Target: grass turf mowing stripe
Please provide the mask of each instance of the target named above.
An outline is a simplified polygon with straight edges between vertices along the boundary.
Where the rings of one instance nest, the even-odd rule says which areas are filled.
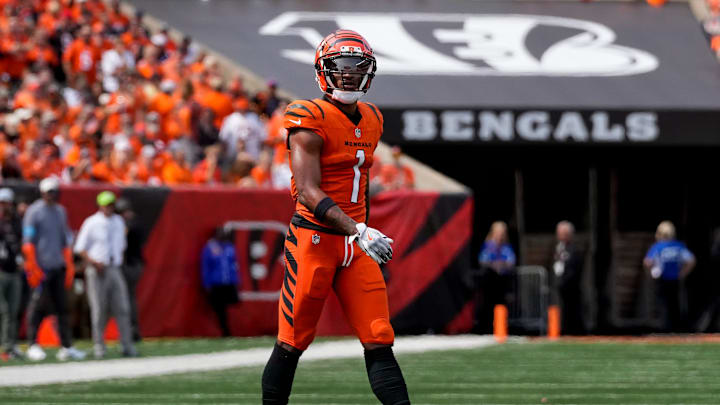
[[[531,343],[497,345],[481,349],[468,349],[438,352],[398,354],[414,405],[445,404],[540,404],[614,404],[703,405],[720,403],[720,344],[654,345]],[[262,365],[229,370],[71,384],[28,387],[0,388],[0,402],[31,404],[49,403],[124,404],[150,403],[157,404],[260,404],[260,380]],[[377,404],[370,390],[362,359],[355,357],[346,359],[300,362],[291,399],[292,405]]]
[[[237,367],[264,365],[270,355],[271,347],[253,349],[177,356],[167,356],[155,358],[123,359],[104,361],[75,362],[60,364],[29,365],[0,368],[0,386],[36,385],[85,381],[95,381],[116,378],[132,378],[189,372],[220,370]],[[493,338],[485,336],[461,335],[457,336],[426,336],[397,338],[394,349],[398,353],[411,353],[438,350],[457,349],[481,347],[493,344]],[[363,357],[362,346],[355,340],[346,339],[313,344],[303,355],[301,361],[307,361],[359,357]]]

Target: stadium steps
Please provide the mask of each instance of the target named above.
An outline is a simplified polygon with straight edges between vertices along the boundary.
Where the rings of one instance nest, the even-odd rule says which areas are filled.
[[[652,286],[650,278],[644,269],[642,262],[646,252],[654,240],[654,234],[646,232],[618,232],[612,236],[612,247],[613,255],[611,267],[610,281],[612,285],[611,291],[612,319],[613,324],[618,327],[643,327],[650,326],[653,322],[654,307],[652,303]]]

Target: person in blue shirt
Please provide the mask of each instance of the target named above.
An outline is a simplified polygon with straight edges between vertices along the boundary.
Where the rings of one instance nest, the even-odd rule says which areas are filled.
[[[515,254],[511,246],[507,241],[507,225],[501,221],[497,221],[493,223],[479,254],[479,261],[481,266],[492,269],[498,274],[503,275],[510,273],[514,268],[516,260]]]
[[[695,257],[689,250],[684,243],[675,239],[675,228],[671,221],[664,221],[659,224],[656,233],[656,243],[652,245],[645,256],[643,264],[650,272],[652,278],[656,280],[657,286],[656,291],[662,319],[664,331],[669,332],[676,331],[680,327],[683,318],[681,300],[681,283],[693,269],[696,263]]]
[[[476,307],[475,332],[486,333],[492,329],[493,309],[497,304],[506,305],[512,298],[512,290],[516,257],[514,252],[507,240],[507,225],[501,221],[497,221],[492,224],[478,257],[480,268],[478,283],[481,291],[481,299]]]
[[[235,246],[232,240],[232,232],[218,226],[213,237],[207,242],[202,251],[201,265],[202,269],[202,282],[212,308],[217,316],[223,337],[231,336],[227,318],[227,306],[238,303],[238,289],[242,282],[238,272],[238,265]]]

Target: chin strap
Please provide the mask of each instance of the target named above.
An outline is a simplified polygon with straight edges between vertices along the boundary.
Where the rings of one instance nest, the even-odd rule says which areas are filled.
[[[334,89],[331,96],[335,100],[344,104],[352,104],[360,100],[366,93],[362,91],[347,91],[336,89]]]

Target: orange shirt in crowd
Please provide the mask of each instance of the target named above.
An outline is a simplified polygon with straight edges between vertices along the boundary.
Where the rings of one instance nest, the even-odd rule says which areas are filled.
[[[283,125],[284,115],[282,111],[273,114],[266,124],[267,134],[267,138],[265,142],[274,149],[273,164],[282,164],[288,161],[289,156],[286,144],[287,131]]]
[[[178,163],[171,159],[164,166],[162,170],[162,180],[164,184],[173,185],[187,183],[191,183],[193,179],[192,173],[189,169],[178,164]]]
[[[35,119],[31,119],[20,123],[17,128],[20,141],[20,147],[23,148],[28,141],[32,140],[36,140],[39,136],[39,127]]]
[[[16,93],[13,102],[13,108],[17,109],[24,108],[34,108],[36,105],[36,99],[33,92],[28,89],[22,89]]]
[[[203,95],[198,101],[201,105],[211,109],[214,113],[214,125],[219,129],[225,117],[233,112],[232,99],[227,94],[214,90],[210,90]]]
[[[5,55],[3,59],[4,62],[2,67],[4,72],[8,73],[12,78],[19,79],[22,77],[26,64],[25,55],[23,52],[19,52],[19,48],[23,46],[23,44],[19,44],[14,40],[8,36],[0,41],[0,49]]]
[[[192,134],[192,108],[190,103],[186,103],[179,108],[177,113],[177,117],[178,123],[180,127],[180,131],[185,134]]]
[[[86,43],[81,39],[77,39],[71,43],[66,51],[63,55],[63,61],[70,63],[72,71],[75,73],[85,73],[88,83],[93,84],[96,80],[97,65],[101,57],[102,49],[98,48]]]
[[[31,167],[36,156],[33,156],[33,153],[29,150],[23,150],[18,156],[18,163],[20,167],[21,172],[25,180],[32,180],[31,173]]]
[[[183,131],[182,125],[176,115],[172,114],[163,120],[162,129],[163,127],[163,133],[166,139],[166,143],[177,139],[187,133]]]
[[[63,171],[65,167],[60,159],[51,158],[46,161],[36,161],[33,167],[33,173],[36,179],[40,179],[45,178],[51,176],[61,176]]]
[[[53,66],[57,66],[59,62],[57,56],[53,50],[53,49],[48,46],[38,46],[33,48],[26,53],[26,59],[31,63],[35,63],[40,61],[44,62],[48,65]]]
[[[712,37],[711,42],[711,49],[716,52],[718,52],[719,49],[720,51],[720,35],[716,35]]]
[[[397,167],[396,165],[392,164],[382,165],[380,172],[380,182],[385,188],[393,190],[404,188],[414,188],[414,175],[411,169],[406,166]]]
[[[175,104],[175,102],[172,97],[172,96],[163,92],[157,92],[157,93],[150,102],[148,106],[148,110],[157,112],[160,116],[162,121],[169,116],[173,109]]]
[[[101,160],[92,165],[91,174],[95,180],[103,182],[108,182],[108,183],[113,181],[113,175],[109,165],[107,162]]]
[[[64,158],[65,163],[68,165],[73,166],[77,165],[81,158],[83,153],[83,149],[87,150],[88,157],[91,161],[95,161],[97,157],[97,153],[91,142],[88,142],[85,144],[74,143],[73,145],[67,153]]]
[[[100,0],[87,0],[85,3],[86,8],[95,16],[98,16],[106,12],[106,5]]]
[[[119,167],[114,168],[104,160],[101,160],[92,165],[91,174],[93,179],[103,182],[112,183],[122,183],[127,182],[128,176],[125,168]]]
[[[145,79],[149,80],[156,74],[158,69],[156,65],[145,59],[143,59],[137,62],[136,68],[137,72]]]
[[[0,164],[4,164],[7,152],[11,146],[11,145],[7,140],[4,133],[0,132]]]
[[[180,66],[181,62],[179,53],[173,53],[159,66],[159,70],[164,79],[172,80],[177,83],[182,81]]]
[[[122,30],[124,30],[129,26],[130,22],[129,18],[123,14],[113,11],[109,13],[109,17],[110,25],[114,28],[119,30],[122,26]]]
[[[129,171],[134,173],[135,180],[142,183],[147,183],[151,177],[155,177],[160,178],[159,174],[155,171],[153,167],[146,165],[143,161],[132,162]]]
[[[209,163],[207,160],[204,160],[197,164],[192,173],[193,183],[197,184],[216,183],[221,183],[221,173],[220,169],[216,166],[214,171],[211,177],[212,177],[211,181],[208,181],[208,177]]]
[[[264,188],[268,188],[272,186],[271,179],[271,172],[260,166],[255,166],[251,171],[250,175],[254,180],[257,187]]]
[[[38,25],[43,28],[44,28],[46,32],[50,33],[54,32],[59,20],[49,12],[45,12],[40,15],[38,21]]]
[[[82,105],[72,107],[68,107],[64,114],[59,116],[58,117],[61,123],[68,125],[72,125],[76,123],[79,115],[82,110]]]

